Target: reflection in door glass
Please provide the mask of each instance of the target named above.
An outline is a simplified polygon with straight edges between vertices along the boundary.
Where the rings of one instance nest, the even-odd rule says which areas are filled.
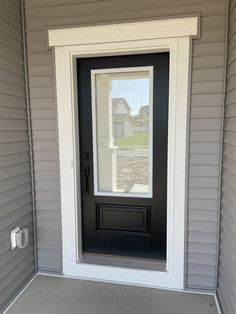
[[[93,71],[93,83],[95,87],[93,91],[93,118],[96,125],[93,135],[94,146],[95,194],[112,195],[136,196],[149,197],[152,195],[152,67],[141,67],[139,68],[133,68],[102,70]]]

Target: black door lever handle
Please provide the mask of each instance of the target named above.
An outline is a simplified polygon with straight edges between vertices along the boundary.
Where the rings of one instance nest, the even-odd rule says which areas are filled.
[[[89,181],[90,171],[90,167],[88,166],[83,166],[82,170],[85,180],[85,193],[88,194],[89,194]]]

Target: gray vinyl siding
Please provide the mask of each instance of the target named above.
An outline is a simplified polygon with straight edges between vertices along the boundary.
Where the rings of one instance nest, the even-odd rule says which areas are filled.
[[[189,187],[187,220],[188,218],[186,281],[187,288],[214,290],[216,285],[218,231],[220,154],[221,148],[221,127],[224,87],[225,40],[225,16],[226,4],[224,0],[129,0],[97,0],[93,1],[73,0],[26,0],[26,17],[29,75],[34,145],[36,192],[36,202],[38,221],[38,240],[39,270],[61,272],[61,229],[59,177],[56,106],[54,82],[54,72],[52,51],[47,49],[46,28],[51,27],[64,27],[78,25],[87,25],[159,18],[181,15],[201,14],[201,38],[193,42],[191,101],[189,128]]]
[[[236,225],[236,144],[236,48],[236,42],[235,38],[236,30],[236,0],[231,0],[229,3],[229,20],[228,43],[227,77],[226,89],[225,112],[223,149],[222,184],[221,218],[220,247],[220,259],[219,268],[218,289],[218,293],[223,310],[225,314],[234,314],[236,310]]]
[[[0,311],[11,299],[15,294],[32,275],[34,271],[34,263],[32,227],[32,209],[31,186],[30,165],[27,118],[23,58],[21,7],[20,1],[4,0],[0,2]],[[29,228],[31,235],[30,245],[26,248],[21,250],[17,249],[12,251],[10,247],[10,231],[18,226]]]

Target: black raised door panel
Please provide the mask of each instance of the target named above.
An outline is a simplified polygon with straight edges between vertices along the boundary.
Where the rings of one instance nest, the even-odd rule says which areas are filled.
[[[168,108],[169,78],[169,53],[161,53],[126,56],[87,58],[77,60],[80,157],[81,202],[82,210],[82,249],[84,253],[92,253],[136,257],[151,259],[166,259],[166,225],[167,169]],[[138,82],[139,72],[135,73],[134,68],[142,69],[148,67],[152,69],[153,73],[152,79],[147,79],[145,71],[141,72]],[[100,133],[101,121],[105,116],[110,118],[112,122],[109,127],[104,125],[104,129]],[[109,74],[103,73],[99,81],[92,73],[98,70],[103,70]],[[153,105],[147,104],[147,94],[148,90],[143,87],[152,85],[149,91]],[[116,73],[118,69],[126,69],[125,79],[121,80],[122,75]],[[111,173],[109,161],[106,166],[106,158],[110,158],[115,165]],[[108,182],[110,177],[115,178],[114,185]],[[127,91],[124,97],[118,97],[123,90]],[[104,110],[103,98],[108,99]],[[112,83],[104,85],[108,77]],[[152,163],[152,174],[147,171]],[[106,193],[109,188],[116,192]],[[105,90],[109,85],[112,90]],[[95,141],[94,129],[97,137]],[[143,190],[144,194],[137,194]],[[96,193],[101,190],[105,193]],[[108,136],[104,130],[109,131]],[[152,195],[145,191],[151,191]],[[114,153],[109,152],[112,148]],[[107,157],[110,153],[112,157]]]
[[[150,207],[141,206],[131,206],[105,205],[97,204],[97,230],[112,230],[123,231],[140,232],[149,233],[150,229],[148,217],[150,216]]]

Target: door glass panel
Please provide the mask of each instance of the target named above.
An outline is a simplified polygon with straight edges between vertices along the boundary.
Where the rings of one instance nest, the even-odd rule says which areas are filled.
[[[92,82],[93,124],[94,173],[94,179],[95,195],[129,196],[130,197],[152,197],[152,145],[153,121],[152,116],[153,110],[152,106],[153,98],[153,67],[139,67],[137,68],[127,68],[96,70],[91,70]]]

